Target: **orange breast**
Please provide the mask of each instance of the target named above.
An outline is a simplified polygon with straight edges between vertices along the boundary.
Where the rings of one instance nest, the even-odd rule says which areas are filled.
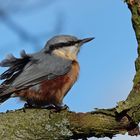
[[[73,61],[71,69],[67,74],[63,75],[51,80],[46,80],[41,82],[41,84],[37,85],[26,90],[21,91],[19,94],[19,96],[24,97],[26,99],[30,99],[37,103],[42,104],[61,104],[62,101],[64,97],[71,88],[73,84],[74,84],[78,77],[79,69],[79,65],[77,61]]]

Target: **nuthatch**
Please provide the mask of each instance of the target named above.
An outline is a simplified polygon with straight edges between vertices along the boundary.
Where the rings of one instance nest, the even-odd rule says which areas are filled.
[[[79,39],[73,36],[67,35],[60,35],[54,37],[47,42],[44,48],[40,51],[36,53],[32,54],[27,54],[23,50],[21,53],[21,58],[17,58],[12,55],[8,55],[8,57],[2,61],[1,60],[0,67],[8,67],[10,68],[0,75],[0,79],[5,81],[0,85],[0,104],[9,98],[17,96],[26,101],[27,101],[28,105],[33,107],[52,106],[58,108],[63,108],[62,103],[63,98],[68,92],[76,81],[79,73],[79,65],[77,59],[77,55],[79,51],[81,46],[85,43],[90,41],[95,38]]]

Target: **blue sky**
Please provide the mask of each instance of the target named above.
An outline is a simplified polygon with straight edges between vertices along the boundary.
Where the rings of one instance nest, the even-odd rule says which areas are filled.
[[[0,60],[2,60],[8,53],[12,53],[18,57],[20,50],[25,49],[28,53],[32,53],[40,49],[38,47],[42,48],[48,39],[57,34],[67,34],[76,36],[80,38],[93,37],[94,35],[95,40],[83,46],[79,54],[78,58],[80,65],[80,74],[79,78],[77,82],[72,89],[65,98],[64,101],[70,108],[71,110],[84,112],[94,110],[94,108],[110,108],[116,106],[118,101],[125,100],[130,91],[132,87],[132,81],[135,73],[134,62],[137,56],[137,44],[134,32],[131,23],[131,15],[125,3],[121,0],[116,1],[110,0],[105,1],[97,0],[76,0],[78,1],[72,0],[71,1],[65,0],[59,0],[47,7],[44,6],[41,10],[36,10],[29,13],[14,13],[10,15],[11,19],[23,28],[28,31],[31,35],[38,36],[42,34],[43,37],[39,40],[37,45],[34,45],[28,42],[24,42],[17,34],[2,22],[0,22],[0,34],[1,39],[0,46]],[[0,111],[4,111],[22,107],[23,105],[19,99],[11,99],[6,102],[0,106]],[[138,140],[139,137],[118,136],[112,140],[127,140],[131,139]],[[108,140],[106,137],[100,140]],[[5,69],[1,69],[1,73],[2,71]]]

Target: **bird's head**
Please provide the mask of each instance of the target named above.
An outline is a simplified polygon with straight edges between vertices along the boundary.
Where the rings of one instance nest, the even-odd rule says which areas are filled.
[[[58,35],[60,36],[56,36],[50,39],[45,46],[45,52],[51,53],[57,55],[58,55],[65,58],[69,59],[74,60],[77,58],[77,55],[80,49],[83,44],[90,41],[94,39],[93,37],[91,38],[79,39],[73,36],[67,35]]]

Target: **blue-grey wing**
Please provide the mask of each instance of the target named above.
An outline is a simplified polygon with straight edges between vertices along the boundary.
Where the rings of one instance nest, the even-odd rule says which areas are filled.
[[[3,60],[0,62],[0,66],[3,67],[9,67],[8,70],[7,70],[0,75],[0,80],[4,80],[4,83],[3,81],[2,85],[5,84],[7,85],[8,84],[12,82],[22,71],[25,65],[30,61],[31,61],[31,56],[26,54],[24,50],[22,51],[21,52],[21,58],[17,58],[11,54],[7,55],[7,57]]]
[[[65,74],[70,70],[72,62],[71,60],[66,59],[50,54],[46,54],[42,52],[40,52],[33,55],[30,55],[30,58],[28,58],[28,62],[23,65],[21,69],[19,74],[16,77],[15,74],[13,80],[11,80],[11,84],[9,81],[8,84],[12,87],[13,87],[18,90],[24,89],[26,88],[37,84],[44,80],[49,80]],[[16,65],[19,66],[19,65],[20,64]],[[7,78],[6,80],[8,80]]]

